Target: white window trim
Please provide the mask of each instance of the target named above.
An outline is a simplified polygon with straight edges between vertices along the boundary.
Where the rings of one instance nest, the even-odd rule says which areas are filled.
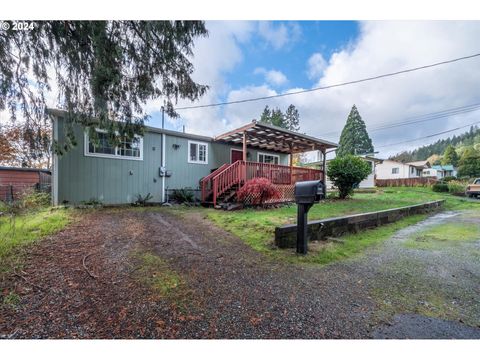
[[[198,141],[188,140],[188,157],[187,159],[188,163],[206,165],[208,165],[208,154],[209,148],[208,143]],[[191,146],[190,147],[191,144],[204,145],[206,146],[205,159],[205,161],[196,160],[196,161],[191,160],[190,152]]]
[[[282,164],[280,163],[280,159],[281,160],[279,155],[275,154],[259,152],[257,154],[257,162],[260,163],[260,155],[264,155],[265,157],[265,155],[275,157],[278,159],[278,165]],[[274,165],[276,164],[274,163],[273,163]]]
[[[95,157],[113,159],[130,160],[139,161],[143,161],[143,137],[137,136],[140,140],[139,148],[140,152],[140,157],[134,157],[118,155],[95,153],[89,152],[89,138],[88,131],[84,131],[84,156],[91,157]],[[95,131],[102,133],[107,133],[107,131],[100,129],[96,128]],[[117,153],[117,147],[115,147],[115,153]]]

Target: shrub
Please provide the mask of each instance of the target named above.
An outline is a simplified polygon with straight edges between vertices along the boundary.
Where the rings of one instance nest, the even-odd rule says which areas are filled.
[[[356,156],[350,155],[336,158],[329,162],[327,172],[330,179],[339,191],[339,196],[342,200],[353,193],[353,188],[366,178],[367,178],[371,171],[369,163]]]
[[[432,191],[437,192],[447,192],[449,191],[448,184],[440,182],[436,183],[437,184],[432,185]]]
[[[457,180],[453,180],[449,182],[448,183],[448,192],[455,195],[465,195],[465,192],[467,184],[463,182]]]
[[[457,180],[457,177],[453,176],[447,176],[442,179],[445,182],[449,182],[455,180]]]
[[[132,204],[135,206],[146,206],[148,201],[152,199],[153,197],[149,192],[147,195],[143,196],[140,194],[137,195],[136,198],[135,202]]]
[[[182,189],[177,189],[173,190],[171,197],[172,200],[179,203],[189,203],[194,202],[195,198],[194,194],[191,188],[184,188]]]
[[[255,179],[248,180],[245,184],[237,193],[237,199],[247,205],[263,205],[266,201],[274,199],[280,197],[280,193],[274,185],[266,178],[253,178]]]
[[[23,197],[21,198],[22,206],[27,209],[32,209],[49,206],[51,203],[51,197],[49,193],[36,191],[32,191],[32,192],[25,193]]]

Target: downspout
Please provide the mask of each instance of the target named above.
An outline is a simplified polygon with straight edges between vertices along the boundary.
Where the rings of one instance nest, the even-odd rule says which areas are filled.
[[[161,202],[164,203],[165,203],[165,183],[166,157],[165,151],[166,147],[166,137],[165,133],[162,133],[162,151],[161,166],[164,172],[163,176],[162,177],[162,185]]]

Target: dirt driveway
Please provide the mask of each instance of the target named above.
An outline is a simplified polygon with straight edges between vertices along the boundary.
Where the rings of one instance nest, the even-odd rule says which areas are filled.
[[[435,261],[443,259],[437,255],[413,258],[407,253],[421,250],[403,247],[402,253],[416,265],[401,263],[392,255],[403,245],[395,238],[364,256],[324,267],[295,265],[276,262],[253,250],[236,237],[214,226],[193,211],[178,217],[168,212],[155,210],[115,209],[86,214],[81,221],[30,249],[22,277],[13,278],[3,286],[21,295],[21,303],[15,307],[3,307],[0,311],[0,336],[6,338],[341,338],[408,337],[416,330],[416,337],[480,337],[478,299],[479,262],[464,263],[450,260],[450,265],[440,274],[443,280],[452,270],[459,276],[468,276],[470,280],[462,282],[461,289],[446,283],[451,291],[433,296],[438,302],[450,302],[452,296],[464,313],[441,309],[445,312],[422,312],[416,282],[412,286],[410,269],[425,263],[439,265],[431,270],[433,277],[441,266]],[[437,333],[427,330],[433,326],[410,325],[398,314],[423,314],[429,320],[436,316],[456,321],[437,326]],[[468,243],[478,250],[478,241]],[[405,296],[414,298],[413,302],[404,301]],[[403,291],[402,296],[397,296],[396,291]],[[423,319],[413,318],[422,324]]]

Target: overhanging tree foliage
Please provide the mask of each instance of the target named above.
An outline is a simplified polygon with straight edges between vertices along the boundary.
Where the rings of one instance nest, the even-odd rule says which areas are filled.
[[[66,110],[67,136],[68,142],[64,145],[65,150],[75,143],[71,124],[94,125],[107,129],[113,142],[117,144],[121,136],[131,136],[135,133],[141,133],[146,116],[142,108],[147,100],[160,98],[165,100],[165,112],[171,116],[177,116],[173,105],[181,98],[196,100],[206,92],[207,86],[195,83],[191,77],[194,69],[191,60],[194,38],[208,35],[204,23],[200,21],[36,21],[33,30],[25,31],[8,30],[0,32],[0,110],[8,109],[14,121],[20,111],[27,128],[35,129],[38,124],[47,121],[45,109],[50,90],[58,89],[58,106]],[[95,140],[96,132],[91,134]]]
[[[371,153],[374,151],[374,147],[366,129],[366,126],[359,113],[355,105],[353,105],[341,134],[339,142],[339,146],[336,152],[337,156],[341,157],[347,155],[357,155]]]

